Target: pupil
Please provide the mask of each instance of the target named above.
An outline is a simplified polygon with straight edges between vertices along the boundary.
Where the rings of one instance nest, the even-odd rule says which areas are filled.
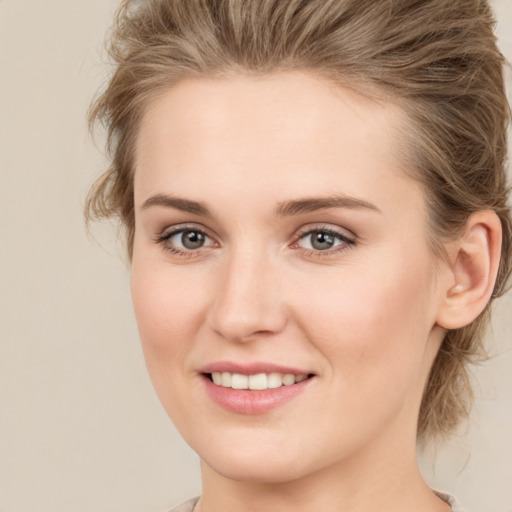
[[[182,243],[185,248],[190,249],[196,249],[201,247],[204,243],[204,235],[201,233],[193,231],[185,231],[182,236]]]
[[[333,246],[335,241],[333,236],[327,233],[320,232],[316,232],[313,236],[312,245],[315,249],[320,250],[325,250],[329,249]]]

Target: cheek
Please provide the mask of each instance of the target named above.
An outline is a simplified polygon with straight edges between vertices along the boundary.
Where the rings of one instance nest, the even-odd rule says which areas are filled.
[[[397,256],[368,265],[343,269],[325,281],[324,286],[317,282],[313,292],[298,291],[296,297],[307,297],[296,309],[305,312],[302,318],[302,328],[311,339],[316,339],[318,347],[330,362],[334,373],[355,393],[372,382],[376,386],[384,385],[388,388],[393,382],[401,386],[415,378],[421,366],[425,347],[433,324],[432,301],[429,264],[420,258],[410,258],[407,262]]]
[[[134,253],[131,278],[131,291],[134,310],[148,368],[150,373],[159,366],[165,367],[180,364],[185,356],[197,330],[200,326],[202,321],[202,303],[201,288],[195,285],[188,276],[160,263],[144,261]]]
[[[137,259],[135,252],[132,265],[131,286],[132,299],[147,370],[156,393],[167,413],[177,425],[187,424],[187,399],[194,388],[196,374],[189,360],[203,317],[201,305],[204,301],[194,283],[181,273],[161,263]]]

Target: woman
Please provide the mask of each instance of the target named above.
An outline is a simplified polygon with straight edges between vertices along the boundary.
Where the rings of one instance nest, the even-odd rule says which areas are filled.
[[[489,317],[489,301],[504,292],[511,265],[512,228],[504,168],[509,111],[503,88],[502,57],[495,45],[490,8],[482,0],[429,1],[271,0],[126,0],[118,12],[110,50],[117,68],[92,110],[91,121],[102,120],[108,128],[112,165],[90,193],[87,209],[89,217],[118,216],[125,227],[132,272],[132,296],[148,370],[160,400],[182,435],[201,458],[203,495],[175,510],[212,512],[233,510],[432,511],[461,510],[453,498],[428,489],[417,467],[416,443],[449,434],[467,413],[471,398],[466,366],[483,354],[482,334]]]

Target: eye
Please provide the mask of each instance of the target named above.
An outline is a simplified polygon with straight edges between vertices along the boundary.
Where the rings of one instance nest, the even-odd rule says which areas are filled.
[[[166,250],[179,255],[189,255],[203,248],[215,246],[215,242],[204,230],[193,227],[179,227],[163,234],[163,235],[156,239],[156,242],[162,244]]]
[[[308,251],[321,252],[336,252],[354,244],[355,240],[347,235],[331,228],[317,228],[315,229],[311,229],[299,235],[298,240],[294,243],[293,247],[299,247]]]
[[[193,250],[198,249],[204,245],[208,237],[202,232],[195,230],[185,230],[176,234],[169,238],[169,241],[188,250]]]

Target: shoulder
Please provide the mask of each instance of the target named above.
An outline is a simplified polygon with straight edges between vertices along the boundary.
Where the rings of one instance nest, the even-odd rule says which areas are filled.
[[[440,498],[449,504],[451,508],[451,512],[466,512],[466,511],[456,499],[452,496],[448,494],[442,492],[436,491],[434,491]]]
[[[199,497],[195,497],[183,503],[170,511],[168,512],[193,512],[194,508],[197,503],[199,499]]]

